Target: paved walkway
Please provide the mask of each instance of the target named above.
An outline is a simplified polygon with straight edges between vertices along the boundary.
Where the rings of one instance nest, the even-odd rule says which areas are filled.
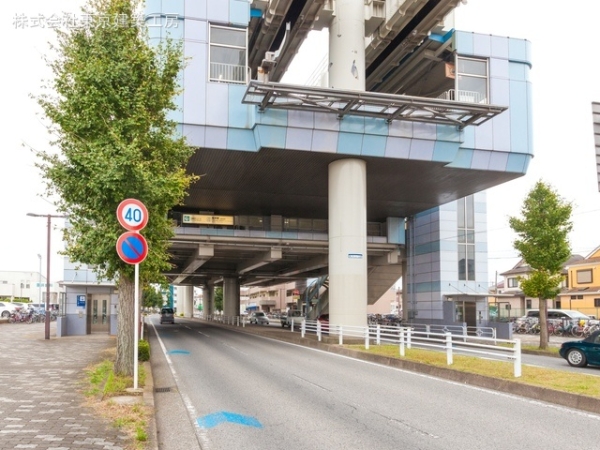
[[[14,449],[59,450],[84,449],[98,449],[115,450],[124,448],[125,436],[82,404],[85,398],[79,390],[84,368],[90,364],[101,360],[103,351],[116,345],[115,338],[104,334],[95,334],[82,337],[76,336],[57,338],[53,321],[49,340],[45,340],[44,324],[0,324],[0,450]]]

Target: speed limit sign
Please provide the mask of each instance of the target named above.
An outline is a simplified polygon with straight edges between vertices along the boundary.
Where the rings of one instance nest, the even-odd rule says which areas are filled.
[[[132,231],[139,231],[145,227],[148,221],[148,211],[144,204],[138,200],[134,199],[126,199],[120,203],[117,209],[117,217],[120,224],[126,229]]]

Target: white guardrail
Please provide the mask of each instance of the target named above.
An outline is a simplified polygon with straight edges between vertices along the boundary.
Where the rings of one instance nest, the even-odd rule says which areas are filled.
[[[462,354],[489,359],[514,362],[514,377],[520,377],[522,373],[521,344],[520,339],[507,340],[495,338],[495,333],[491,333],[492,337],[487,337],[480,327],[472,331],[474,335],[467,333],[466,327],[429,325],[394,326],[372,325],[366,327],[362,326],[335,325],[318,321],[302,320],[300,328],[301,336],[305,337],[307,333],[316,334],[318,341],[322,340],[323,335],[337,336],[339,345],[344,345],[344,339],[364,341],[365,348],[369,349],[371,344],[378,345],[386,344],[399,346],[399,356],[404,357],[407,349],[414,347],[445,351],[448,365],[452,365],[454,354]],[[248,322],[248,318],[244,316],[229,316],[215,315],[205,317],[206,320],[219,322],[230,325],[245,327]],[[294,331],[294,323],[292,322],[291,331]]]

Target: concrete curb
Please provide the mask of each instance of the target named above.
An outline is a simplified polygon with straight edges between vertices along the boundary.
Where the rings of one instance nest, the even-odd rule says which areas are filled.
[[[464,384],[502,392],[597,414],[600,414],[600,400],[597,398],[581,395],[567,393],[551,389],[533,386],[516,381],[501,380],[496,378],[456,371],[450,368],[432,366],[411,361],[377,355],[341,347],[337,345],[323,343],[309,337],[302,338],[299,333],[295,333],[255,329],[249,330],[216,322],[209,322],[212,324],[229,328],[244,333],[258,335],[299,345],[322,350],[361,360],[437,377]]]
[[[154,381],[152,371],[152,367],[150,361],[143,362],[146,375],[143,396],[143,400],[146,406],[152,409],[151,410],[148,429],[149,438],[145,446],[146,449],[151,450],[158,450],[158,439],[154,399]]]

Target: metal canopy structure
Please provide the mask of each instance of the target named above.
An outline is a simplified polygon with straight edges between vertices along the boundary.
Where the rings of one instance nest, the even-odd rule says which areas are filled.
[[[378,118],[391,122],[395,120],[414,121],[457,126],[461,129],[469,125],[480,125],[506,110],[507,107],[493,105],[461,102],[410,96],[375,93],[371,92],[345,91],[315,87],[310,87],[251,81],[243,98],[242,103],[258,105],[258,110],[277,109],[335,113],[340,120],[349,115]]]

